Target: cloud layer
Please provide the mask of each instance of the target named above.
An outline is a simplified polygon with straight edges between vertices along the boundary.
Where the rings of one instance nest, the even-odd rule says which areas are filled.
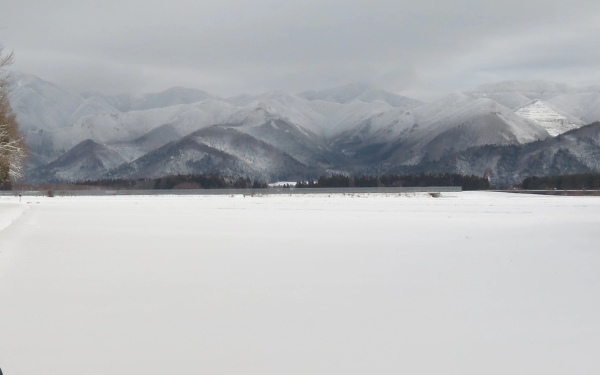
[[[0,41],[16,54],[15,69],[35,74],[78,91],[131,92],[160,90],[175,85],[195,87],[220,95],[230,95],[280,89],[292,92],[334,86],[354,81],[365,81],[393,91],[424,97],[463,89],[483,82],[519,79],[545,79],[579,85],[600,83],[600,3],[596,0],[519,0],[490,1],[486,0],[425,1],[419,0],[390,1],[306,0],[299,2],[275,0],[244,1],[240,0],[209,1],[175,0],[158,4],[139,0],[83,0],[75,2],[68,0],[6,0],[0,15]]]

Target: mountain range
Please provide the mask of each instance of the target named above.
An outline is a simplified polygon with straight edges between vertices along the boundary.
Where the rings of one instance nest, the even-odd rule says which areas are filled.
[[[309,179],[328,173],[371,174],[393,173],[454,172],[489,176],[495,185],[512,184],[527,176],[596,171],[600,170],[600,148],[596,121],[600,120],[600,87],[577,88],[545,81],[505,82],[483,85],[468,91],[451,94],[429,103],[388,92],[367,84],[355,83],[332,89],[291,94],[277,91],[254,96],[244,95],[228,98],[220,98],[200,90],[176,87],[161,92],[141,95],[106,95],[99,93],[74,93],[32,75],[14,73],[11,102],[31,153],[25,180],[31,182],[77,181],[110,178],[134,178],[157,177],[170,174],[215,173],[233,177],[249,177],[266,181]]]

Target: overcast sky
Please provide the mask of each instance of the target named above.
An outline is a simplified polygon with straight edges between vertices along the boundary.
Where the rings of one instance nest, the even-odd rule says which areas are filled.
[[[483,83],[519,79],[542,79],[577,85],[600,84],[600,0],[594,0],[328,0],[222,0],[218,1],[178,0],[161,1],[133,0],[2,0],[0,15],[0,42],[15,53],[15,62],[12,69],[36,75],[76,91],[100,91],[108,93],[157,91],[173,86],[195,87],[222,96],[278,90],[291,92],[332,87],[351,82],[367,82],[391,91],[425,99]]]

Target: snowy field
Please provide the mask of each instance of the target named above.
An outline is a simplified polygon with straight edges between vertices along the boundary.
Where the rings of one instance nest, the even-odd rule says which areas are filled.
[[[383,195],[282,196],[22,197],[0,197],[0,365],[5,375],[257,374],[262,375],[442,374],[446,375],[599,374],[600,364],[600,197],[557,197],[475,192],[471,193],[443,193],[442,197]]]

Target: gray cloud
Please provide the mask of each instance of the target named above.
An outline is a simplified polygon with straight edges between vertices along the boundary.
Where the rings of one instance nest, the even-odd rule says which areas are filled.
[[[82,0],[75,2],[64,0],[7,0],[0,18],[0,41],[17,55],[14,68],[38,75],[77,90],[98,90],[110,92],[159,90],[174,85],[198,87],[222,95],[278,89],[293,91],[332,86],[353,81],[366,81],[393,91],[429,96],[462,89],[488,80],[533,79],[559,80],[578,85],[582,80],[600,84],[600,29],[600,2],[593,0],[519,0],[389,1],[307,0],[300,2],[273,0],[202,2],[187,0],[174,0],[156,5],[141,0]]]

